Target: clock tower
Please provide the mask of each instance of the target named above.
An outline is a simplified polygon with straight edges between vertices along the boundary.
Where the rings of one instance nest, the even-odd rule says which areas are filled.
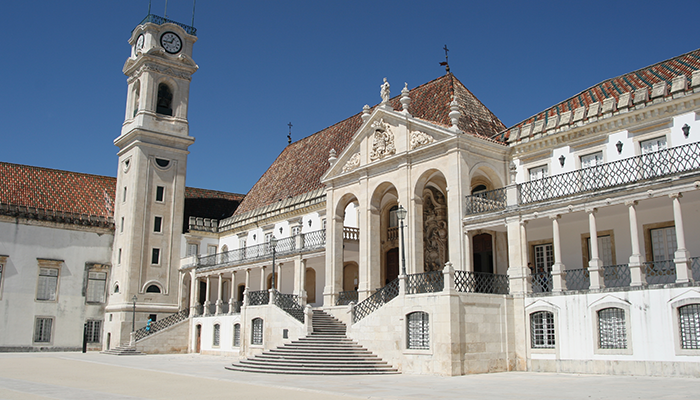
[[[188,148],[195,140],[190,136],[187,115],[191,76],[198,68],[192,57],[193,46],[196,41],[196,28],[150,14],[132,31],[130,39],[131,53],[123,68],[128,84],[125,120],[120,135],[113,141],[118,148],[119,161],[115,202],[115,229],[112,262],[113,266],[105,318],[105,347],[114,347],[129,342],[133,325],[138,329],[144,326],[149,318],[159,319],[179,311],[179,267],[184,208],[185,179]]]

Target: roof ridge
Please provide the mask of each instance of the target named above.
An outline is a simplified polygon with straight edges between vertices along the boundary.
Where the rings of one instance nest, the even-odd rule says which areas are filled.
[[[62,173],[79,174],[79,175],[90,176],[101,178],[105,178],[116,181],[116,177],[87,173],[67,170],[52,168],[15,163],[0,161],[0,164],[10,165],[12,166],[21,167],[51,171]]]

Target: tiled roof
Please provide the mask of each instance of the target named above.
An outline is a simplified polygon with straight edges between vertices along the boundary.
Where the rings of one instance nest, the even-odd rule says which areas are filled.
[[[349,118],[287,146],[244,198],[234,215],[245,213],[290,198],[324,187],[320,179],[329,167],[328,161],[329,151],[334,148],[338,155],[344,150],[362,123],[361,112]],[[465,133],[488,138],[505,128],[501,121],[492,113],[458,80],[451,73],[441,77],[411,90],[409,94],[411,101],[409,111],[413,117],[421,119],[445,126],[451,126],[449,115],[451,102],[454,93],[459,104],[461,114],[457,126]],[[402,109],[398,95],[389,100],[389,104],[396,110]]]
[[[0,162],[0,214],[25,216],[29,218],[44,219],[88,225],[113,226],[114,203],[116,183],[117,178],[16,164]],[[243,195],[231,193],[186,187],[185,198],[209,199],[242,200]]]
[[[536,133],[534,129],[527,129],[527,127],[538,122],[546,127],[557,123],[548,123],[550,119],[555,118],[567,112],[571,112],[582,107],[589,111],[591,104],[597,103],[602,104],[607,99],[613,98],[616,104],[620,101],[620,97],[626,93],[632,93],[641,89],[648,89],[648,101],[652,101],[652,90],[654,86],[664,82],[667,86],[667,90],[664,96],[670,96],[673,78],[684,75],[689,83],[692,78],[693,72],[700,69],[700,49],[684,54],[620,76],[603,81],[499,133],[493,138],[502,141],[507,141],[512,133],[519,134],[521,128],[525,127],[531,137]],[[632,94],[631,98],[637,103]]]

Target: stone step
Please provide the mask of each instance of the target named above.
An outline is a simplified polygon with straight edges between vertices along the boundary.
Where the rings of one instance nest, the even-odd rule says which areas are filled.
[[[340,375],[344,376],[351,375],[373,375],[396,374],[401,373],[394,369],[380,370],[320,370],[298,369],[281,370],[279,369],[253,368],[242,367],[235,364],[230,366],[225,366],[226,369],[235,371],[244,372],[278,374],[305,375]]]
[[[276,359],[271,359],[261,360],[256,358],[249,360],[241,360],[239,364],[246,365],[259,365],[285,367],[294,366],[302,367],[307,366],[313,367],[342,368],[354,369],[368,367],[386,367],[389,365],[384,361],[354,361],[354,362],[342,360],[338,361],[324,360],[298,360]]]
[[[143,355],[145,354],[139,351],[134,347],[126,346],[120,346],[101,352],[102,354],[117,355],[121,356],[122,355]]]
[[[339,357],[335,355],[323,354],[310,354],[306,355],[302,354],[267,354],[263,353],[256,356],[255,359],[273,359],[277,360],[281,359],[294,360],[327,360],[331,361],[340,360],[347,360],[347,357]],[[375,355],[370,353],[366,355],[353,357],[353,361],[379,361],[384,362]]]

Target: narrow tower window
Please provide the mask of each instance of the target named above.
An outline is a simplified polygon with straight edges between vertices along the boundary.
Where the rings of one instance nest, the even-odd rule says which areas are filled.
[[[157,106],[156,113],[164,115],[172,116],[172,101],[173,95],[171,90],[167,84],[162,83],[158,87],[158,91]]]
[[[164,189],[166,189],[162,186],[157,186],[156,191],[156,199],[154,199],[158,202],[163,202],[164,200]]]
[[[156,216],[154,222],[154,232],[158,233],[161,232],[162,232],[162,217],[158,216]]]

